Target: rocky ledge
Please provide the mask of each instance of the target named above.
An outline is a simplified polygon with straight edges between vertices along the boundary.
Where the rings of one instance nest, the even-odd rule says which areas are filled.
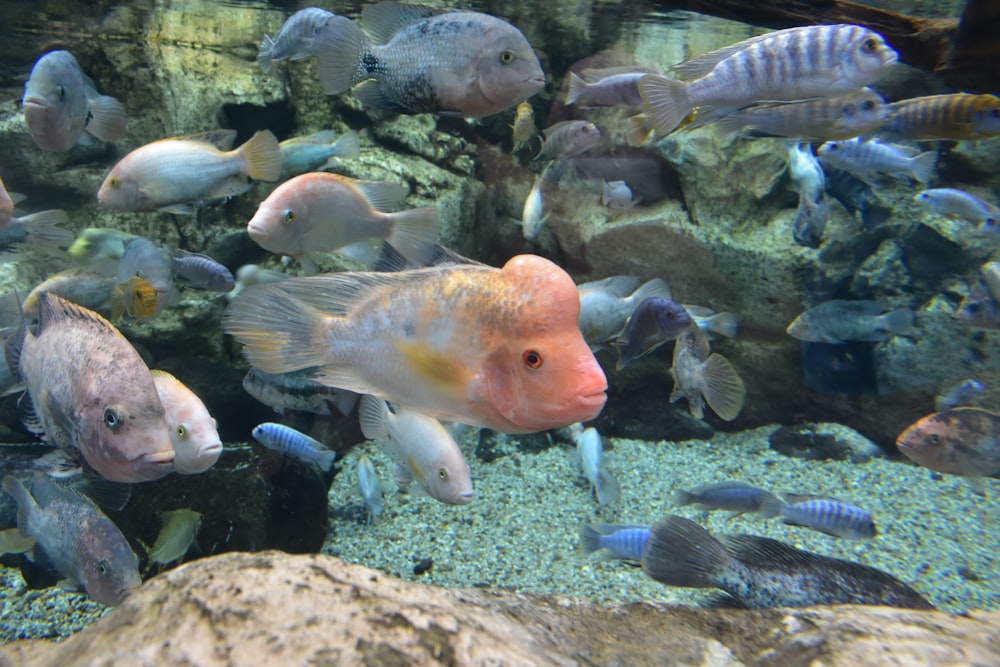
[[[576,599],[483,589],[443,589],[401,581],[371,569],[322,555],[292,555],[272,551],[253,554],[232,553],[193,562],[152,579],[94,626],[59,644],[43,641],[21,642],[0,647],[0,666],[97,665],[448,665],[794,665],[855,666],[873,664],[938,665],[984,665],[1000,663],[1000,612],[976,612],[966,616],[858,606],[747,611],[673,606],[654,602],[622,605],[594,605]]]

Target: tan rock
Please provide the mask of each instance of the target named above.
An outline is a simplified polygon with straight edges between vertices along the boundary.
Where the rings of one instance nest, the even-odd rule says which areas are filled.
[[[575,599],[491,590],[454,590],[404,582],[362,566],[319,555],[300,556],[265,551],[257,554],[236,553],[195,561],[153,579],[95,625],[62,643],[22,642],[0,647],[0,666],[143,665],[477,665],[773,665],[852,666],[875,664],[924,665],[985,665],[1000,662],[1000,612],[954,617],[943,613],[862,607],[743,611],[678,607],[653,602],[623,605],[595,605]]]

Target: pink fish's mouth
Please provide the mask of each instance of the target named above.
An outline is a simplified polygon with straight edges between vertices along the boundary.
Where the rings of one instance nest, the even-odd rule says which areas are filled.
[[[223,446],[222,442],[216,442],[202,447],[199,451],[199,456],[207,456],[221,453]]]
[[[160,476],[166,475],[172,470],[175,454],[172,449],[164,451],[144,454],[133,461],[133,466],[136,470],[151,473]]]
[[[30,107],[42,109],[44,110],[46,107],[44,100],[33,96],[29,97],[25,97],[23,101],[23,107]]]

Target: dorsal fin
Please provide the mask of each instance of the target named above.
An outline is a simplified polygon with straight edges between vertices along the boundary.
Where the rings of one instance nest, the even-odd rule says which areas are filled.
[[[413,5],[394,2],[381,2],[366,5],[362,12],[361,24],[364,30],[375,43],[384,44],[390,41],[395,34],[407,26],[426,18],[451,11],[420,5]]]
[[[177,141],[189,141],[210,144],[222,151],[228,151],[232,149],[237,135],[237,131],[230,129],[217,129],[203,132],[180,136],[171,138],[170,140]]]
[[[93,311],[86,309],[49,292],[42,292],[38,294],[39,314],[39,335],[52,323],[61,319],[76,319],[93,321],[118,333],[116,329],[105,319]]]

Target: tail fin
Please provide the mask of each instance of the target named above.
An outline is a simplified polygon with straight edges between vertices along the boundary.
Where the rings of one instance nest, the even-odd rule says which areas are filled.
[[[914,312],[907,308],[898,308],[879,317],[881,324],[894,335],[913,336],[915,333]]]
[[[703,528],[690,520],[671,515],[653,525],[646,548],[642,555],[641,564],[644,572],[651,578],[667,585],[684,587],[703,588],[716,587],[719,575],[732,560],[724,546]]]
[[[605,506],[617,501],[620,495],[620,485],[616,478],[602,466],[597,472],[597,477],[595,485],[596,494],[598,501],[601,506]]]
[[[710,316],[705,319],[705,324],[709,331],[731,338],[736,337],[738,333],[738,320],[734,313],[728,312],[718,313]]]
[[[2,487],[17,503],[17,522],[18,528],[22,535],[31,536],[30,532],[32,511],[37,505],[34,499],[21,481],[10,475],[6,475],[3,480]]]
[[[638,91],[650,108],[653,125],[657,131],[664,135],[670,134],[681,124],[692,110],[692,106],[687,96],[686,86],[684,82],[652,74],[643,77],[638,84]]]
[[[100,96],[89,101],[89,107],[90,117],[85,126],[86,131],[104,141],[114,141],[118,139],[125,133],[127,120],[125,107],[120,101],[113,97],[107,96]]]
[[[279,143],[274,135],[268,129],[256,132],[253,137],[245,143],[237,150],[245,162],[245,172],[251,179],[267,181],[278,181],[281,171],[281,159]]]
[[[927,151],[916,156],[911,159],[909,173],[917,180],[922,183],[928,183],[934,175],[937,159],[937,151]]]
[[[704,384],[702,393],[709,406],[725,421],[731,421],[736,418],[744,405],[746,394],[744,383],[735,369],[727,359],[714,352],[706,361],[703,367]]]
[[[588,524],[584,524],[581,528],[580,533],[580,549],[583,555],[587,556],[603,548],[601,544],[601,539],[602,535],[592,526]]]
[[[567,106],[572,105],[586,92],[587,84],[584,80],[575,73],[570,72],[569,77],[568,90],[564,104]]]
[[[336,452],[331,450],[319,452],[316,462],[320,467],[323,470],[327,472],[331,469],[336,456]]]
[[[356,159],[360,154],[360,141],[358,133],[352,129],[340,136],[331,146],[334,156],[346,159]]]
[[[627,119],[626,128],[626,134],[629,145],[636,147],[643,145],[648,141],[653,133],[653,129],[651,117],[647,114],[635,114]]]
[[[245,353],[252,364],[267,373],[284,373],[305,368],[322,366],[327,363],[324,352],[328,318],[319,311],[282,291],[279,283],[249,287],[233,300],[223,316],[223,330],[245,345]]]
[[[437,207],[424,207],[390,214],[392,218],[392,225],[390,233],[386,240],[409,261],[414,263],[418,266],[426,266],[434,254],[439,228]]]
[[[260,45],[258,55],[258,62],[263,72],[268,73],[273,65],[272,52],[275,43],[271,37],[265,34]]]
[[[315,40],[317,71],[325,94],[332,95],[348,91],[353,86],[358,63],[364,52],[368,51],[369,43],[361,29],[351,20],[342,16],[333,16],[320,31]]]
[[[785,503],[777,497],[769,492],[764,491],[761,496],[761,505],[758,513],[760,518],[767,519],[781,515],[783,508],[784,510]]]
[[[24,242],[49,247],[67,247],[74,242],[74,233],[57,226],[69,219],[65,211],[58,209],[52,209],[30,214],[17,219],[23,225],[25,234]]]

